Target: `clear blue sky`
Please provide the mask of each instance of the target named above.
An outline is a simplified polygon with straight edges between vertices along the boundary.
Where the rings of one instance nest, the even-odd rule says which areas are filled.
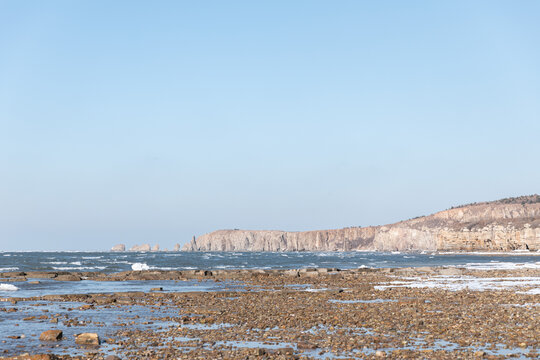
[[[162,248],[189,241],[192,236],[223,228],[303,230],[390,223],[469,202],[540,192],[540,1],[288,1],[5,1],[0,1],[0,250],[52,249],[107,249],[115,243],[159,243]]]

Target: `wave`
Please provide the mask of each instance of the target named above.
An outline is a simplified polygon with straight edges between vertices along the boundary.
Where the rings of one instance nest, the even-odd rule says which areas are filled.
[[[2,283],[0,285],[0,291],[16,291],[20,289],[14,285],[10,284],[6,284]]]
[[[131,269],[135,271],[150,270],[150,267],[145,263],[134,263],[133,265],[132,263]]]
[[[0,271],[15,271],[20,269],[17,267],[3,267],[5,268],[0,268]]]
[[[68,271],[71,270],[102,270],[106,268],[105,266],[77,266],[73,267],[53,267],[54,270]]]

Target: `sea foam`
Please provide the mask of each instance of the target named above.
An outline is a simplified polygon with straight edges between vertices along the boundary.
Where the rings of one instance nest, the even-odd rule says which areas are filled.
[[[143,263],[135,263],[131,265],[132,270],[136,271],[149,270],[150,268],[147,264]]]
[[[19,290],[19,288],[11,284],[7,284],[1,283],[0,286],[0,291],[15,291]]]

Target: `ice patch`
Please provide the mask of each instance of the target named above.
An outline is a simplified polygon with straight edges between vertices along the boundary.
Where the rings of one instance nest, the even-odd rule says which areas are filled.
[[[527,269],[540,269],[540,262],[530,263],[523,263],[503,262],[493,261],[489,263],[467,263],[465,266],[466,269],[473,270],[506,270]]]
[[[303,291],[310,292],[322,292],[330,290],[326,288],[308,288]]]
[[[7,284],[1,283],[0,286],[0,291],[15,291],[19,290],[19,288],[11,284]]]
[[[132,270],[137,271],[149,270],[150,268],[147,264],[143,263],[135,263],[131,265]]]
[[[532,289],[525,292],[520,292],[524,294],[535,295],[540,295],[540,288],[534,288],[536,289]]]
[[[540,286],[540,277],[511,277],[489,278],[481,278],[466,276],[435,276],[431,277],[407,277],[403,278],[399,281],[395,281],[373,287],[377,290],[383,290],[395,287],[418,288],[437,289],[441,289],[453,291],[470,290],[475,291],[498,290],[504,290],[527,287],[536,287]],[[540,289],[536,288],[522,293],[531,294],[540,294]]]

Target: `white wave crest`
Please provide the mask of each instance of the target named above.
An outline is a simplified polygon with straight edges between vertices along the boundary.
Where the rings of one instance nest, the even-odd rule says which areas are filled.
[[[55,270],[67,271],[72,270],[102,270],[106,268],[105,266],[77,266],[73,267],[51,267]]]
[[[17,267],[3,267],[5,268],[0,268],[0,271],[15,271],[20,269]]]
[[[149,270],[150,268],[147,264],[143,263],[135,263],[131,265],[132,270],[136,271]]]
[[[1,283],[0,286],[0,291],[15,291],[19,290],[19,288],[11,284],[7,284]]]

